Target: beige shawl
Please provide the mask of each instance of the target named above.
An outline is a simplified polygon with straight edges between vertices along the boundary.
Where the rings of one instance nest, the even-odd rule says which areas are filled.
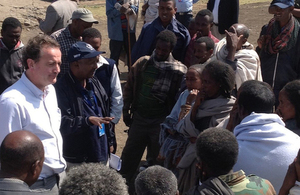
[[[258,55],[254,49],[253,45],[248,42],[246,42],[242,47],[242,49],[238,50],[235,55],[235,59],[237,60],[236,81],[237,90],[241,85],[242,83],[248,80],[255,80],[262,81],[261,69],[260,64],[260,60]],[[228,54],[228,51],[226,47],[226,38],[223,38],[216,46],[214,52],[214,54],[218,60],[225,62],[226,58]]]

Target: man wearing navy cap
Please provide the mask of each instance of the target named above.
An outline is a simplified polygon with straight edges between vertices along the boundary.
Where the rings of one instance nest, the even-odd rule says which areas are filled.
[[[278,105],[278,96],[279,92],[283,87],[288,82],[299,78],[300,74],[300,54],[299,56],[300,48],[299,24],[292,14],[294,7],[294,0],[273,0],[270,5],[269,12],[275,16],[270,20],[269,24],[264,26],[262,29],[260,40],[262,45],[260,53],[261,65],[262,76],[264,81],[271,85],[275,94],[276,98],[276,105]]]
[[[114,118],[109,116],[109,111],[108,98],[102,86],[98,80],[94,78],[94,74],[97,68],[97,64],[99,57],[102,52],[97,51],[90,45],[84,42],[78,42],[72,45],[68,53],[68,60],[70,64],[70,68],[69,72],[62,76],[60,80],[55,85],[58,101],[58,105],[61,110],[62,119],[60,129],[63,139],[63,155],[68,164],[69,167],[85,162],[100,162],[106,164],[108,159],[109,153],[112,149],[112,141],[114,136],[111,130],[110,121]]]

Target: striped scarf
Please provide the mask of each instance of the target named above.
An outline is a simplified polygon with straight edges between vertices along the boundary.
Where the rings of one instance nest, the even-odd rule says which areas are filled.
[[[279,23],[275,21],[275,17],[271,19],[268,25],[267,30],[265,37],[265,51],[271,54],[275,54],[279,52],[280,51],[286,51],[293,47],[296,43],[299,29],[299,23],[293,18],[295,17],[291,17],[291,18],[284,28],[283,28],[280,33],[280,28]]]

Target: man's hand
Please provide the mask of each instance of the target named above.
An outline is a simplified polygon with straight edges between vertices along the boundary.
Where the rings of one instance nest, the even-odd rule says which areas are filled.
[[[125,14],[130,15],[132,15],[134,13],[132,9],[130,7],[126,12]]]
[[[132,123],[133,119],[132,121],[132,115],[128,113],[124,113],[123,111],[123,120],[126,126],[130,127]]]
[[[228,32],[230,31],[225,30],[226,36],[226,45],[228,52],[227,59],[231,61],[234,61],[235,57],[234,57],[237,50],[238,44],[241,40],[242,42],[243,35],[238,36],[235,28],[232,25],[233,32]]]
[[[205,93],[202,91],[198,91],[195,101],[194,105],[196,105],[196,107],[199,107],[201,104],[205,99]]]
[[[227,47],[228,48],[232,48],[236,49],[240,38],[242,38],[243,35],[241,35],[238,37],[236,30],[233,26],[231,27],[233,30],[233,32],[228,32],[230,31],[225,30],[226,35]]]
[[[233,132],[234,128],[239,124],[240,124],[241,120],[239,119],[238,110],[238,105],[237,100],[236,100],[234,105],[230,113],[230,116],[226,129],[232,132]]]
[[[114,150],[114,147],[112,146],[110,146],[110,152],[111,154]]]
[[[191,93],[187,96],[186,103],[186,104],[191,105],[195,100],[199,91],[200,90],[194,89],[193,89],[189,92]]]
[[[194,105],[193,105],[190,118],[191,122],[193,122],[194,124],[195,121],[198,108],[205,99],[205,93],[203,91],[199,91],[196,97],[196,99]]]
[[[124,14],[128,11],[129,7],[129,5],[130,4],[127,3],[123,4],[120,8],[120,12]]]
[[[194,40],[196,40],[201,37],[203,36],[202,33],[203,32],[197,31],[196,34],[196,39]]]
[[[288,170],[286,174],[285,178],[281,187],[278,195],[288,195],[290,190],[295,184],[296,180],[299,181],[300,179],[300,150],[299,148],[298,154],[294,161],[294,162],[289,165]]]
[[[265,39],[264,35],[261,35],[257,41],[257,44],[260,49],[261,49],[264,42],[264,37]]]
[[[113,121],[114,117],[101,117],[91,116],[88,118],[90,122],[94,125],[96,125],[100,127],[101,128],[102,128],[101,124],[109,124],[112,119]]]
[[[296,172],[295,161],[291,164],[290,164],[284,180],[281,188],[280,189],[279,194],[277,195],[288,195],[289,193],[289,191],[295,184],[297,176]]]

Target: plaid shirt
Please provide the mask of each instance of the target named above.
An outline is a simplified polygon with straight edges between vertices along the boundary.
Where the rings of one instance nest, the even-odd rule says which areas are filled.
[[[68,57],[67,59],[69,49],[72,45],[80,40],[73,38],[69,30],[69,26],[66,27],[51,34],[51,37],[55,39],[60,45],[60,47],[62,54],[62,60],[61,69],[60,73],[58,77],[60,77],[62,76],[69,71],[69,66]]]
[[[185,66],[176,60],[175,60],[171,54],[167,60],[168,61],[162,62],[168,65],[167,67],[161,67],[162,64],[154,65],[152,58],[150,60],[150,56],[144,56],[137,60],[137,61],[131,68],[128,77],[127,82],[124,87],[123,94],[123,114],[133,113],[137,108],[139,91],[142,83],[142,75],[144,71],[148,65],[148,63],[152,63],[154,67],[160,66],[159,70],[161,71],[159,76],[153,85],[151,92],[155,97],[166,104],[170,113],[176,102],[175,97],[179,90],[181,83],[183,77],[187,70]],[[171,63],[174,67],[169,66]],[[163,78],[164,74],[167,78]],[[173,77],[169,75],[173,75]]]
[[[154,83],[151,91],[154,96],[158,99],[163,102],[166,101],[172,82],[179,80],[181,80],[183,76],[187,71],[187,67],[179,61],[175,60],[170,52],[170,55],[166,61],[157,62],[155,59],[155,51],[154,49],[153,53],[150,58],[152,61],[155,68],[159,69],[159,75],[157,79],[156,79]]]

